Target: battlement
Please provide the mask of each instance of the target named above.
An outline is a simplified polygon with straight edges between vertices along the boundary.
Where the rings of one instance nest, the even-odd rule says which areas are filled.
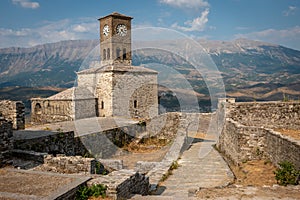
[[[217,147],[227,155],[232,160],[236,163],[240,163],[246,161],[264,158],[272,161],[276,166],[280,162],[287,160],[293,163],[300,169],[300,139],[283,133],[282,130],[286,130],[296,132],[300,130],[300,101],[282,102],[278,101],[264,102],[241,102],[227,101],[222,98],[219,102],[219,111],[223,109],[225,116],[223,129],[218,142]]]

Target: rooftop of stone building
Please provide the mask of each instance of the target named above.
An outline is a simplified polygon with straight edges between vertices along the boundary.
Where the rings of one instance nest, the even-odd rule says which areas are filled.
[[[152,73],[157,74],[158,72],[154,70],[149,69],[142,66],[132,66],[116,65],[107,65],[105,66],[95,67],[78,72],[77,74],[89,74],[107,72],[123,72],[140,73]]]
[[[63,91],[52,96],[51,96],[47,98],[53,100],[64,99],[72,99],[73,97],[74,92],[75,88],[73,87],[68,89],[67,89]]]
[[[49,100],[69,100],[88,99],[95,98],[94,94],[89,89],[81,87],[71,87],[73,88],[69,88],[61,92],[47,98]]]
[[[117,12],[114,12],[106,16],[99,18],[98,20],[112,16],[116,16],[114,17],[118,16],[116,17],[126,18],[133,19],[133,17],[128,16],[121,14]]]

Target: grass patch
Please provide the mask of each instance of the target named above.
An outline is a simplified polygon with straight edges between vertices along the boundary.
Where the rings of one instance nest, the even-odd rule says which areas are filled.
[[[173,170],[178,169],[179,165],[180,166],[177,161],[173,161],[166,174],[163,175],[160,181],[161,182],[165,182],[163,181],[167,180],[168,177],[173,174]]]
[[[107,188],[106,186],[101,184],[97,184],[90,187],[86,186],[80,187],[76,193],[76,200],[86,200],[90,197],[96,197],[96,198],[100,196],[103,198],[107,197],[106,196],[106,192]]]

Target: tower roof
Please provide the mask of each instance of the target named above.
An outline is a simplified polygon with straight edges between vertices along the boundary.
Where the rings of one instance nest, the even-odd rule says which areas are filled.
[[[121,14],[117,12],[114,12],[106,16],[102,17],[97,20],[99,20],[109,17],[114,17],[126,19],[133,19],[133,17],[128,16]]]

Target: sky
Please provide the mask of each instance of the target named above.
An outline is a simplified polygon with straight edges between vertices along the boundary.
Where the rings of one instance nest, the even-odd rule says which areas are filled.
[[[62,40],[95,39],[99,39],[99,23],[97,19],[116,11],[120,13],[134,17],[132,22],[133,28],[146,27],[161,27],[175,30],[195,39],[219,40],[226,41],[234,40],[240,38],[244,38],[272,43],[295,49],[300,50],[300,0],[87,0],[0,0],[0,48],[11,47],[29,47],[41,44],[62,41]]]

